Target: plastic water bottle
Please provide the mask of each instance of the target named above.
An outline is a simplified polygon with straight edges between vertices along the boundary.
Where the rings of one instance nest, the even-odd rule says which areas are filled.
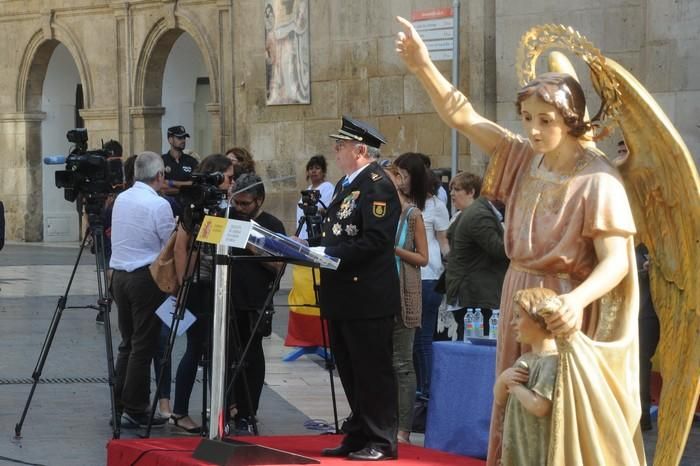
[[[484,337],[484,317],[481,308],[476,308],[473,319],[474,335],[476,337]]]
[[[489,339],[497,339],[498,325],[500,314],[500,309],[494,309],[491,317],[489,321]]]
[[[464,319],[464,331],[463,342],[469,342],[468,338],[474,336],[474,332],[473,321],[474,317],[472,308],[468,308],[465,314]]]

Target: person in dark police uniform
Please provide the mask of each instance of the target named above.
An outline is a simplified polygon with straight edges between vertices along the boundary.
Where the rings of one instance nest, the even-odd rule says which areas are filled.
[[[177,194],[179,187],[191,185],[191,175],[197,169],[198,163],[197,159],[183,152],[186,146],[186,139],[190,137],[184,126],[179,125],[168,128],[167,133],[168,141],[171,147],[168,152],[162,155],[165,167],[165,177],[168,187],[167,194]]]
[[[340,258],[341,262],[337,271],[321,269],[320,303],[324,318],[328,320],[331,345],[341,379],[352,413],[344,425],[345,438],[337,448],[323,450],[323,455],[369,461],[397,458],[397,384],[392,364],[392,339],[393,319],[401,312],[399,281],[394,255],[394,239],[401,208],[395,188],[380,166],[372,160],[380,145],[386,142],[377,130],[363,122],[343,117],[342,128],[330,137],[335,139],[336,161],[345,175],[337,185],[323,225],[322,242],[326,254]]]

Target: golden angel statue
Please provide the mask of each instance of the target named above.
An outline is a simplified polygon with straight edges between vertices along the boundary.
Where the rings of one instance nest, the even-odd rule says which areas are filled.
[[[661,324],[661,369],[664,383],[659,412],[659,437],[654,464],[678,464],[700,389],[700,313],[697,286],[700,267],[700,182],[691,157],[675,129],[645,89],[624,68],[607,58],[570,27],[548,25],[534,28],[524,35],[519,56],[522,85],[515,102],[527,138],[520,137],[478,114],[465,96],[442,76],[430,59],[423,41],[408,20],[397,18],[403,27],[396,40],[396,50],[409,70],[418,77],[440,117],[491,156],[482,192],[507,204],[504,243],[511,262],[503,287],[497,350],[497,375],[529,349],[519,347],[509,323],[513,305],[511,298],[516,290],[541,286],[555,290],[562,305],[546,317],[548,329],[556,336],[560,359],[551,416],[551,435],[547,464],[585,465],[592,464],[619,465],[646,464],[639,426],[638,292],[634,249],[635,237],[649,247],[652,293]],[[534,65],[541,53],[551,47],[572,51],[587,63],[602,107],[589,121],[584,94],[570,63],[561,54],[550,56],[551,72],[535,76]],[[595,140],[604,136],[612,124],[619,125],[631,152],[626,163],[617,168],[596,146]],[[503,406],[493,405],[488,464],[499,464],[503,426]]]

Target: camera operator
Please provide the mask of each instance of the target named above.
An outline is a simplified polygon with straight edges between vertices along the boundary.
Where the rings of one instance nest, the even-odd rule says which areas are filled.
[[[117,409],[122,414],[122,428],[146,427],[148,420],[150,389],[149,366],[157,347],[160,322],[155,313],[166,297],[153,280],[148,267],[154,261],[169,238],[175,226],[171,206],[156,193],[164,183],[164,165],[161,156],[153,152],[143,152],[137,156],[134,168],[135,185],[119,195],[115,201],[112,216],[112,255],[109,266],[114,270],[112,281],[112,295],[118,308],[118,324],[122,339],[118,350],[115,393]],[[167,419],[157,418],[153,420],[153,426],[162,426]]]
[[[317,204],[320,214],[323,214],[325,210],[324,206],[330,205],[332,198],[334,189],[334,185],[326,180],[327,165],[325,157],[320,153],[311,157],[307,163],[306,168],[306,177],[309,184],[306,190],[316,190],[320,191],[320,202]],[[305,213],[303,209],[297,204],[296,216],[297,224]],[[299,232],[299,239],[308,240],[308,233],[306,227]],[[300,199],[299,203],[303,203],[303,199]]]
[[[193,325],[187,330],[187,346],[177,369],[174,407],[170,422],[185,433],[198,434],[202,428],[188,415],[190,398],[197,371],[198,364],[205,352],[213,306],[213,255],[216,251],[212,245],[203,244],[197,257],[190,257],[190,271],[193,275],[193,280],[190,286],[186,306],[197,318]],[[175,263],[179,284],[183,283],[186,273],[186,268],[192,236],[197,234],[195,230],[203,217],[202,206],[186,206],[176,234],[175,247]],[[221,183],[217,185],[223,199],[231,185],[234,171],[233,162],[222,154],[214,154],[206,157],[200,165],[200,174],[205,175],[216,173],[223,174]],[[216,214],[210,210],[209,214]]]
[[[231,296],[239,340],[243,346],[251,337],[253,327],[270,291],[281,263],[242,261],[230,269],[234,289]],[[271,334],[272,309],[265,309],[266,317],[256,333],[252,335],[252,343],[242,372],[236,380],[232,391],[229,396],[230,413],[233,419],[234,429],[236,435],[250,434],[251,430],[251,417],[256,416],[265,376],[265,362],[262,344],[262,338]],[[236,193],[233,199],[233,218],[240,220],[253,220],[265,228],[277,233],[285,233],[284,227],[281,221],[262,209],[265,198],[265,190],[259,176],[247,172],[236,179]],[[253,254],[249,250],[233,248],[231,253],[236,256]],[[229,347],[229,357],[237,354],[237,348]],[[246,393],[243,377],[244,373],[250,393]],[[236,338],[229,338],[230,343]],[[252,406],[248,403],[249,396]]]

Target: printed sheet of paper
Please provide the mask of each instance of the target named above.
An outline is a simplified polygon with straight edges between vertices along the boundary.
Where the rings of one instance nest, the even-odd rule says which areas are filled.
[[[197,241],[215,244],[221,244],[237,248],[245,248],[247,244],[251,228],[251,223],[246,221],[233,220],[229,220],[220,217],[206,216],[203,221],[197,237]]]
[[[176,298],[171,295],[166,299],[156,311],[157,316],[170,328],[175,310]],[[185,309],[184,315],[178,326],[177,336],[184,334],[187,330],[197,319],[189,310]]]

